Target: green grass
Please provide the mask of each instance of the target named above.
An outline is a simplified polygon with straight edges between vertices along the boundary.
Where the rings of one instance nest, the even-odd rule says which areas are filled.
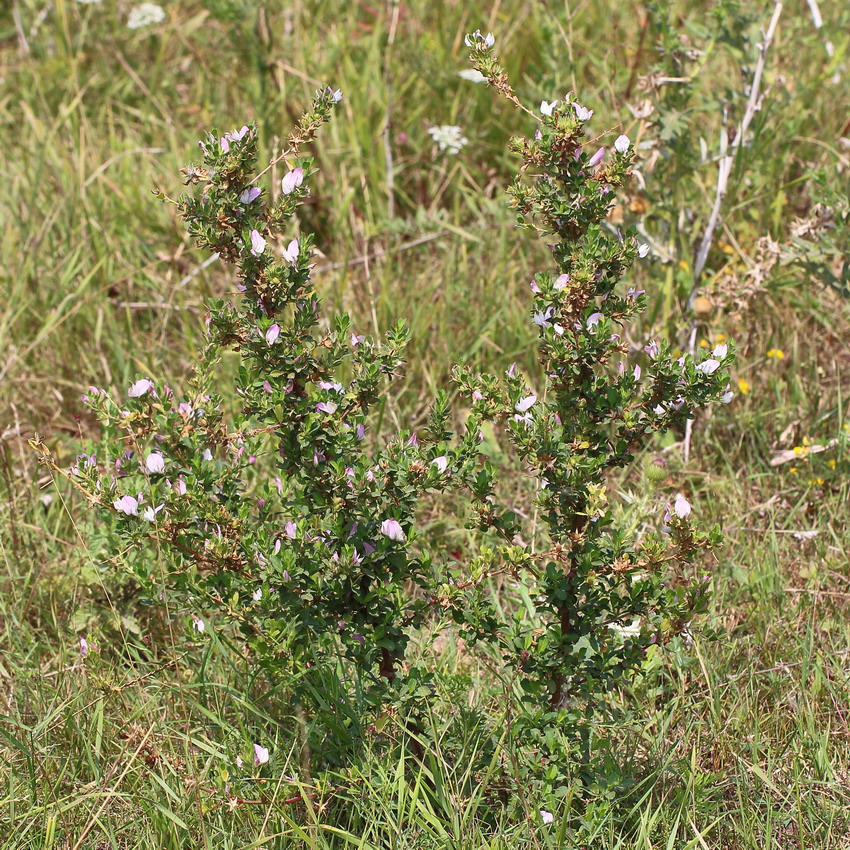
[[[699,136],[716,148],[724,98],[738,117],[753,52],[734,42],[743,32],[754,42],[771,9],[743,1],[739,30],[707,42],[714,4],[700,0],[666,3],[675,33],[706,49],[686,99],[671,88],[646,92],[636,80],[670,58],[656,51],[656,17],[641,38],[643,6],[614,3],[319,2],[267,3],[173,2],[164,25],[132,34],[114,5],[15,0],[0,11],[0,223],[0,843],[9,848],[561,848],[782,848],[850,848],[850,586],[846,444],[774,468],[774,452],[843,435],[850,349],[848,305],[787,265],[776,267],[766,288],[745,304],[710,287],[711,310],[696,318],[686,313],[693,255],[713,200],[715,166],[695,161]],[[614,697],[625,721],[609,733],[631,793],[582,805],[566,797],[545,828],[517,777],[492,663],[453,639],[419,649],[434,656],[440,684],[424,761],[391,744],[397,724],[365,734],[355,766],[317,786],[303,723],[287,700],[285,680],[273,689],[223,636],[188,643],[166,612],[139,605],[131,584],[102,565],[101,542],[82,503],[44,478],[25,442],[38,431],[64,461],[94,432],[77,399],[87,383],[122,389],[139,373],[164,375],[180,386],[198,347],[205,300],[231,288],[223,269],[194,250],[170,207],[156,203],[151,188],[179,193],[179,171],[208,127],[231,128],[253,117],[271,154],[318,82],[333,82],[346,92],[343,108],[314,149],[321,173],[301,227],[317,231],[319,278],[329,308],[345,308],[360,326],[383,328],[403,314],[414,332],[406,381],[388,400],[393,420],[416,426],[457,360],[497,370],[515,360],[535,369],[525,281],[547,258],[509,219],[502,192],[514,166],[506,145],[519,120],[486,89],[456,77],[465,64],[463,32],[491,28],[519,93],[533,103],[573,88],[598,113],[593,126],[655,139],[659,130],[636,120],[627,107],[647,97],[688,122],[689,132],[652,166],[645,148],[646,191],[633,190],[637,221],[671,257],[637,272],[653,300],[651,332],[711,339],[724,332],[742,349],[737,373],[752,386],[729,407],[698,418],[687,465],[678,435],[657,448],[670,472],[656,493],[647,483],[641,458],[614,484],[628,513],[679,489],[688,493],[701,520],[721,522],[728,540],[716,564],[711,624],[724,630],[719,642],[697,635],[694,656],[660,655],[646,675]],[[810,174],[819,167],[847,188],[848,151],[838,141],[850,107],[848,11],[839,0],[822,0],[827,33],[815,32],[805,4],[787,4],[767,67],[768,92],[731,187],[708,282],[746,269],[761,235],[787,243],[792,221],[810,212]],[[456,158],[436,154],[426,133],[428,124],[460,124],[471,142]],[[446,548],[468,554],[461,521],[432,525]],[[272,761],[261,773],[250,767],[251,743],[271,745]],[[81,632],[100,647],[82,665],[77,648]],[[835,43],[836,60],[826,61],[824,35]],[[223,769],[237,798],[225,795]]]

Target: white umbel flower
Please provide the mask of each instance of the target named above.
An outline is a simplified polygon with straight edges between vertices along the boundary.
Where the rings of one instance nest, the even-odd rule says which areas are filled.
[[[455,125],[439,125],[431,127],[428,131],[433,140],[437,145],[440,151],[446,152],[453,155],[457,154],[468,142],[467,138],[463,136],[461,128]]]
[[[165,17],[165,10],[160,6],[153,3],[141,3],[131,9],[127,21],[127,27],[130,29],[140,29],[161,22]]]

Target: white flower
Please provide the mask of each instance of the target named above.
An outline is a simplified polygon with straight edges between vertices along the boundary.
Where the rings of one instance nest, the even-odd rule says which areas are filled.
[[[165,12],[161,6],[153,3],[141,3],[131,9],[127,21],[127,27],[131,29],[137,29],[161,22],[165,17]]]
[[[145,521],[150,522],[154,522],[156,519],[156,515],[164,508],[164,504],[156,507],[149,506],[144,509],[142,513],[142,517]]]
[[[193,620],[193,629],[199,633],[203,633],[205,630],[205,625],[204,621],[199,618]]]
[[[727,390],[721,398],[721,403],[726,404],[730,403],[734,397],[734,392]]]
[[[558,102],[557,100],[550,103],[547,103],[544,99],[540,105],[540,111],[543,115],[550,116],[552,115],[554,108]]]
[[[532,407],[537,400],[537,396],[532,394],[519,400],[515,406],[515,410],[521,413],[524,413]]]
[[[474,69],[465,69],[458,72],[458,76],[468,81],[475,83],[483,83],[487,81],[487,77],[485,76],[478,70],[473,68]]]
[[[650,248],[648,244],[643,243],[638,246],[638,257],[645,258],[649,254]]]
[[[254,752],[254,762],[255,766],[259,766],[268,762],[269,760],[269,750],[255,743],[253,746]]]
[[[462,135],[462,131],[460,127],[455,125],[440,125],[430,127],[428,132],[440,150],[453,155],[459,153],[462,148],[468,143],[468,139]]]
[[[628,136],[624,135],[620,135],[614,142],[614,146],[616,151],[622,154],[626,153],[629,149],[631,145],[631,142]]]
[[[258,588],[253,591],[252,596],[253,600],[259,602],[262,598],[263,593],[262,588]]]
[[[213,461],[212,451],[208,448],[203,450],[202,456],[203,461]]]
[[[721,360],[727,356],[728,350],[728,346],[725,344],[719,344],[713,349],[712,353],[713,357]]]
[[[549,812],[541,809],[539,813],[542,819],[543,823],[547,825],[553,823],[554,819],[553,814]]]

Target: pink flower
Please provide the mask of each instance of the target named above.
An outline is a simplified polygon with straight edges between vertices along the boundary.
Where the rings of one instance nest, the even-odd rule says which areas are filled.
[[[140,379],[131,386],[128,391],[128,397],[135,398],[143,396],[153,388],[153,383],[147,379]]]
[[[448,460],[446,456],[440,456],[431,461],[431,464],[437,467],[438,471],[442,474],[445,473],[448,466]]]
[[[295,263],[299,254],[299,246],[297,240],[292,240],[287,247],[282,253],[283,259],[291,264]]]
[[[225,134],[225,138],[232,142],[236,142],[241,141],[244,136],[248,134],[250,128],[246,125],[243,125],[240,130],[235,130]]]
[[[604,147],[601,147],[588,161],[588,166],[592,168],[600,163],[604,157],[605,151]]]
[[[257,187],[248,187],[240,195],[240,202],[244,205],[250,204],[260,196],[262,190]]]
[[[640,380],[642,372],[640,365],[635,365],[633,375],[636,382]]]
[[[631,145],[631,142],[628,136],[624,135],[620,135],[614,142],[614,146],[616,151],[624,155],[629,149]]]
[[[288,521],[285,525],[284,530],[285,535],[290,539],[295,539],[297,534],[297,528],[296,523],[292,521]]]
[[[265,334],[265,339],[268,345],[272,345],[276,342],[279,337],[281,329],[279,325],[275,323],[270,326],[267,330]]]
[[[186,484],[184,480],[181,475],[177,480],[174,485],[174,491],[180,495],[185,495],[187,490]]]
[[[321,412],[331,415],[337,410],[338,406],[335,402],[326,401],[328,402],[319,402],[316,406],[316,411]]]
[[[549,812],[541,809],[539,813],[544,824],[548,825],[553,823],[554,819],[553,814]]]
[[[570,281],[570,275],[565,273],[558,276],[553,285],[554,289],[559,291],[563,290]]]
[[[653,339],[649,344],[644,347],[644,349],[648,356],[652,359],[656,359],[658,355],[660,350],[658,344]]]
[[[287,195],[292,193],[296,188],[302,185],[303,179],[303,168],[298,167],[289,172],[282,178],[281,187],[283,194]]]
[[[579,121],[586,122],[592,117],[593,111],[582,106],[574,100],[571,104]]]
[[[256,229],[253,229],[250,234],[251,238],[251,254],[255,256],[259,256],[265,251],[266,245],[266,241]]]
[[[696,370],[701,373],[706,375],[710,375],[718,370],[720,366],[720,362],[716,359],[710,358],[697,365]]]
[[[80,650],[80,655],[84,658],[88,655],[89,651],[89,646],[87,640],[83,637],[81,637],[79,642]]]
[[[725,344],[719,344],[713,349],[712,354],[717,359],[721,360],[727,356],[728,350],[728,346]]]
[[[679,494],[676,498],[674,505],[674,512],[681,520],[689,516],[691,512],[691,505],[683,495]]]
[[[532,407],[537,400],[537,396],[532,394],[519,400],[515,406],[515,410],[521,413],[524,413]]]
[[[253,744],[254,756],[254,766],[260,766],[269,762],[269,749],[263,747],[256,743]]]
[[[588,317],[586,321],[586,327],[588,331],[591,331],[599,322],[605,316],[600,312],[595,312]]]
[[[533,317],[533,320],[535,324],[541,327],[547,327],[551,324],[549,321],[553,313],[553,307],[548,307],[545,312],[541,311],[536,312]]]
[[[148,454],[145,460],[145,466],[148,472],[154,474],[163,473],[165,469],[165,457],[159,452],[153,452]]]
[[[553,111],[558,102],[557,100],[550,103],[547,103],[544,99],[540,105],[540,111],[543,115],[547,116],[551,116],[553,113]]]
[[[203,620],[199,618],[195,618],[192,623],[193,629],[199,633],[205,633],[205,624]]]
[[[139,502],[134,496],[126,495],[114,501],[113,506],[115,510],[128,516],[138,516],[138,512]]]
[[[389,539],[399,542],[404,542],[405,536],[401,525],[394,519],[388,519],[383,521],[380,527],[380,533]]]

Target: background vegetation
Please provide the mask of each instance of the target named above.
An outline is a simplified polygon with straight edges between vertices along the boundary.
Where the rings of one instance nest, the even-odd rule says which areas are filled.
[[[850,643],[845,389],[850,352],[845,260],[850,106],[850,8],[838,0],[823,0],[821,30],[803,0],[786,4],[765,62],[764,100],[736,157],[722,218],[704,273],[695,281],[693,260],[715,197],[717,158],[734,138],[773,5],[747,0],[624,3],[416,0],[405,2],[170,2],[163,21],[134,31],[126,26],[130,3],[16,0],[0,11],[0,139],[2,180],[0,266],[0,836],[7,847],[355,847],[834,848],[850,846]],[[315,785],[292,707],[220,638],[192,641],[160,611],[139,605],[132,585],[104,564],[84,504],[43,476],[26,444],[36,431],[68,462],[93,429],[78,398],[89,382],[121,391],[139,374],[163,375],[179,386],[199,345],[205,300],[232,288],[219,266],[192,250],[180,221],[150,190],[179,191],[180,170],[209,126],[227,129],[254,118],[270,155],[318,84],[329,82],[346,92],[342,108],[313,151],[322,170],[301,227],[317,233],[319,281],[327,300],[376,330],[407,316],[414,336],[404,389],[385,400],[388,420],[415,428],[456,361],[498,370],[515,361],[535,369],[526,281],[545,258],[509,220],[503,190],[515,166],[506,144],[521,119],[483,86],[457,76],[466,66],[463,33],[492,29],[519,93],[533,103],[574,90],[593,109],[596,132],[623,130],[640,144],[641,174],[617,215],[639,224],[655,254],[632,280],[653,298],[650,332],[670,334],[683,349],[733,337],[740,349],[735,402],[695,423],[686,461],[682,434],[673,434],[615,483],[625,512],[682,489],[701,519],[722,522],[728,543],[715,564],[710,625],[724,630],[720,642],[703,641],[696,623],[694,660],[659,653],[639,680],[616,696],[626,722],[611,733],[631,793],[563,804],[548,825],[512,777],[510,725],[498,709],[489,662],[452,639],[419,649],[439,657],[447,722],[434,721],[438,746],[423,764],[374,742],[392,740],[393,717],[365,743],[361,764],[332,785]],[[457,523],[433,523],[433,535],[459,560],[468,544],[460,509]],[[458,124],[469,143],[455,155],[439,151],[427,129]],[[250,797],[224,791],[240,753],[254,779]],[[270,764],[251,773],[251,743],[271,748]],[[505,797],[519,799],[527,817],[499,815]],[[518,470],[514,496],[520,510],[529,493]],[[78,637],[97,645],[83,664]],[[487,450],[503,451],[496,433]]]

